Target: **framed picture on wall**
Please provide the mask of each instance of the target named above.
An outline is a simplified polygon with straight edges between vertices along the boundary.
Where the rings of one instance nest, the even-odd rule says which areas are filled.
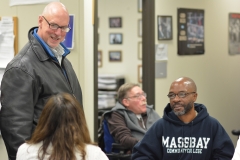
[[[137,70],[138,74],[138,82],[141,83],[142,83],[142,65],[138,65],[138,72]]]
[[[158,40],[171,40],[172,38],[172,16],[159,16],[157,17],[158,29]]]
[[[120,51],[109,51],[109,61],[112,62],[121,62],[122,60],[122,52]]]
[[[122,44],[123,38],[121,37],[123,37],[121,33],[110,33],[109,36],[110,44]]]
[[[228,32],[229,41],[228,39],[229,47],[229,54],[240,54],[240,28],[239,30],[240,22],[240,13],[229,13],[229,26],[228,30],[229,34]]]
[[[141,13],[142,11],[142,0],[138,0],[138,12]]]
[[[141,60],[142,60],[142,42],[138,42],[138,59]]]
[[[112,28],[121,28],[122,26],[122,18],[120,17],[110,17],[109,20],[109,27]]]
[[[142,19],[139,19],[138,22],[138,36],[141,37],[142,37]]]
[[[178,31],[177,37],[178,41],[178,55],[195,55],[204,54],[205,51],[204,46],[204,10],[198,9],[191,9],[179,8],[177,13]]]
[[[100,18],[98,16],[97,21],[98,29],[100,26]]]
[[[98,44],[100,44],[100,34],[98,32],[97,36]]]
[[[102,51],[98,51],[98,66],[99,68],[102,67]]]

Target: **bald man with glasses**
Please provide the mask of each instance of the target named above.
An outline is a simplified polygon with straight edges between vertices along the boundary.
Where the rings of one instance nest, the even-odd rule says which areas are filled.
[[[8,154],[9,160],[15,160],[18,147],[28,139],[30,138],[37,124],[45,103],[51,95],[62,93],[68,93],[72,95],[82,104],[82,94],[79,82],[70,62],[66,57],[70,52],[62,42],[65,38],[67,33],[71,30],[69,23],[70,19],[68,11],[62,3],[58,2],[52,2],[45,7],[42,13],[38,18],[38,27],[31,28],[28,33],[28,42],[7,66],[1,84],[1,101],[2,107],[0,113],[0,126],[3,140],[4,140]]]
[[[133,150],[132,159],[137,160],[212,160],[231,160],[234,152],[234,147],[232,142],[225,130],[219,122],[208,114],[207,109],[203,104],[195,103],[198,95],[197,92],[197,88],[195,82],[191,79],[187,77],[182,77],[177,79],[171,84],[169,92],[167,96],[170,101],[165,108],[163,118],[157,121],[148,131],[140,143],[136,144]]]
[[[126,83],[121,86],[118,91],[117,102],[114,108],[109,112],[104,115],[108,122],[109,131],[116,141],[122,145],[130,149],[128,153],[129,153],[135,144],[142,139],[146,132],[153,124],[156,121],[160,118],[158,114],[154,111],[153,106],[147,105],[147,94],[142,90],[138,84]]]

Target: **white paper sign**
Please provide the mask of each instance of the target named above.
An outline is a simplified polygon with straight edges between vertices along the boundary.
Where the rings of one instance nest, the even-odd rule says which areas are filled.
[[[167,54],[168,50],[168,48],[167,44],[159,44],[155,45],[155,57],[156,61],[161,60],[168,60]]]
[[[5,68],[10,61],[11,61],[14,56],[14,36],[15,38],[13,31],[13,22],[12,17],[2,17],[2,18],[0,22],[0,68]]]
[[[59,0],[10,0],[10,5],[9,3],[10,6],[19,5],[23,5],[36,4],[47,3],[56,1],[59,2]]]

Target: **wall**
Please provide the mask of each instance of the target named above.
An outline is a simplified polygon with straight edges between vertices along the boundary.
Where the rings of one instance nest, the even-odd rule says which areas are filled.
[[[113,73],[122,74],[126,77],[126,81],[138,83],[137,79],[138,75],[137,72],[137,68],[138,64],[141,64],[141,60],[138,59],[138,54],[137,50],[138,48],[138,44],[141,40],[141,37],[138,36],[138,20],[141,19],[141,13],[138,13],[137,8],[137,0],[120,0],[122,1],[114,0],[98,0],[99,5],[98,10],[99,20],[99,43],[98,50],[101,50],[103,55],[102,60],[102,67],[98,70],[100,74],[109,73]],[[109,33],[123,33],[123,44],[109,44]],[[116,50],[122,51],[122,62],[109,62],[109,51]],[[122,28],[109,28],[109,17],[122,17]]]
[[[173,40],[164,42],[169,45],[168,75],[166,79],[156,79],[156,104],[158,113],[162,113],[164,107],[169,100],[166,96],[170,85],[172,81],[181,76],[188,76],[194,79],[198,88],[198,97],[197,102],[202,103],[206,105],[210,114],[214,117],[219,120],[231,137],[232,141],[236,143],[237,138],[231,134],[231,129],[240,129],[238,122],[240,121],[239,110],[239,100],[238,102],[240,92],[239,87],[240,75],[238,74],[240,66],[240,55],[228,55],[228,14],[231,12],[239,12],[240,7],[240,2],[236,0],[226,1],[222,0],[218,1],[210,0],[194,0],[196,1],[186,0],[177,1],[171,0],[166,1],[162,0],[160,1],[156,1],[156,15],[173,15],[173,31],[174,35]],[[179,7],[188,8],[205,9],[205,54],[197,56],[178,56],[177,54],[177,21],[176,17],[177,13],[177,8],[181,8]],[[156,43],[159,43],[156,37]]]
[[[198,98],[196,102],[206,104],[209,114],[219,120],[228,133],[235,145],[238,137],[231,135],[231,129],[240,129],[238,121],[240,121],[239,110],[240,80],[239,67],[240,69],[240,55],[228,55],[228,14],[231,12],[239,13],[240,7],[240,2],[236,0],[228,0],[230,1],[221,0],[217,1],[213,0],[157,0],[155,3],[155,13],[156,11],[155,27],[157,24],[157,15],[171,15],[173,18],[173,39],[166,41],[159,41],[157,35],[157,26],[155,32],[156,44],[164,43],[168,45],[167,78],[156,79],[155,83],[156,101],[156,110],[162,117],[164,108],[169,101],[167,96],[171,82],[181,76],[187,76],[192,78],[196,82],[198,89]],[[142,40],[137,36],[138,27],[136,21],[142,17],[137,11],[137,0],[133,1],[125,0],[101,0],[99,3],[99,12],[100,26],[99,30],[100,38],[99,50],[103,50],[103,67],[99,69],[99,73],[122,73],[127,76],[127,81],[137,83],[137,65],[142,63],[137,58],[137,43]],[[204,9],[205,13],[205,55],[177,56],[177,8],[183,8]],[[108,60],[108,51],[112,49],[118,49],[123,51],[123,61],[120,63],[110,63]],[[109,39],[108,34],[115,31],[123,33],[123,45],[109,45]],[[117,29],[108,28],[108,17],[121,16],[123,20],[123,28]]]

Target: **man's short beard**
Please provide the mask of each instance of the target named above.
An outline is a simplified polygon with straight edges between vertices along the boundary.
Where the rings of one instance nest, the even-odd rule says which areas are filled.
[[[184,110],[182,111],[174,111],[173,109],[173,111],[176,116],[180,116],[184,115],[190,111],[192,109],[193,105],[192,103],[188,103],[185,107],[184,105]]]

